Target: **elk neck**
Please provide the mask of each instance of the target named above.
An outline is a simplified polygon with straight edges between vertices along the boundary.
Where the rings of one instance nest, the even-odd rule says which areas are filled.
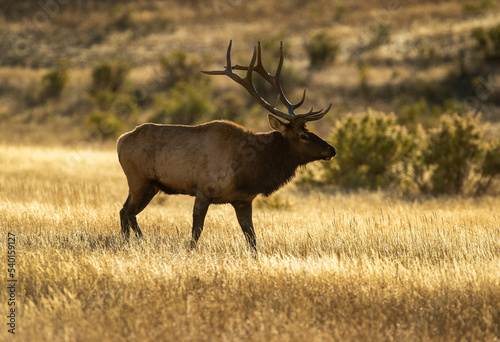
[[[271,132],[267,133],[253,134],[248,140],[246,148],[241,148],[242,154],[236,159],[241,165],[233,165],[233,169],[236,170],[236,186],[238,190],[252,195],[261,194],[267,196],[280,188],[291,180],[295,174],[297,167],[301,164],[299,158],[288,143],[279,132]]]

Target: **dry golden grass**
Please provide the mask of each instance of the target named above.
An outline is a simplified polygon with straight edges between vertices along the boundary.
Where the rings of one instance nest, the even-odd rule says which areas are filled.
[[[210,209],[198,248],[190,252],[187,247],[190,235],[192,198],[181,196],[160,196],[137,218],[146,237],[125,242],[119,234],[118,210],[126,196],[127,186],[112,150],[22,147],[2,145],[0,149],[0,228],[2,239],[0,253],[5,256],[8,231],[16,234],[18,284],[16,341],[236,341],[240,340],[265,341],[434,340],[499,341],[500,335],[500,197],[401,200],[383,193],[340,194],[333,192],[295,189],[292,185],[278,193],[279,199],[261,200],[254,214],[260,253],[256,260],[248,250],[230,206],[215,206]],[[6,322],[7,291],[0,291],[0,311]],[[2,323],[1,340],[14,340]],[[5,257],[1,267],[2,279],[7,277]]]

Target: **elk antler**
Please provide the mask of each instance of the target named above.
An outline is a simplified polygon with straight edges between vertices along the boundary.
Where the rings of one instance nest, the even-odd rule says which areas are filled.
[[[283,44],[281,43],[280,48],[281,54],[277,70],[274,76],[268,73],[262,64],[260,41],[258,43],[257,47],[254,47],[254,52],[249,66],[232,66],[230,52],[231,52],[232,40],[231,40],[228,47],[227,54],[227,63],[224,71],[201,71],[209,75],[225,75],[244,87],[257,102],[279,119],[286,122],[303,122],[319,120],[331,109],[331,103],[326,110],[313,111],[313,107],[309,112],[302,114],[296,114],[295,110],[303,104],[306,94],[305,89],[301,100],[297,104],[292,104],[286,97],[283,91],[280,80],[281,73],[284,57]],[[278,97],[274,105],[269,103],[259,95],[252,81],[252,74],[253,70],[261,76],[272,86]],[[280,100],[288,110],[288,114],[275,108]],[[243,78],[233,72],[232,69],[239,70],[247,70],[246,76]],[[257,65],[254,64],[257,59]]]

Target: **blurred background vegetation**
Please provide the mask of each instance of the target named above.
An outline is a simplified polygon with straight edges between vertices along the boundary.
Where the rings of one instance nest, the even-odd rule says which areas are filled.
[[[279,55],[279,42],[283,41],[285,52],[283,84],[290,99],[299,99],[304,87],[309,91],[305,106],[319,108],[333,102],[333,109],[325,118],[311,127],[337,147],[339,154],[331,163],[317,163],[300,172],[299,183],[327,185],[350,189],[388,189],[407,194],[470,194],[499,193],[500,153],[500,3],[491,0],[435,1],[410,2],[382,0],[336,1],[320,0],[283,2],[258,0],[182,1],[43,0],[38,2],[19,0],[2,4],[0,19],[2,53],[0,57],[0,143],[66,145],[112,145],[118,136],[144,122],[195,124],[215,119],[229,119],[259,131],[268,130],[265,113],[246,92],[228,79],[204,76],[200,71],[223,68],[228,41],[233,38],[233,62],[242,65],[249,63],[253,47],[259,39],[262,43],[264,64],[270,70],[275,69]],[[257,81],[261,93],[269,97],[273,94],[263,83]]]

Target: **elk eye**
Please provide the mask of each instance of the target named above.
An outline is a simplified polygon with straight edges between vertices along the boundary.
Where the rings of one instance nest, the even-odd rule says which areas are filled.
[[[308,142],[309,140],[308,136],[306,134],[302,133],[299,137],[302,141]]]

